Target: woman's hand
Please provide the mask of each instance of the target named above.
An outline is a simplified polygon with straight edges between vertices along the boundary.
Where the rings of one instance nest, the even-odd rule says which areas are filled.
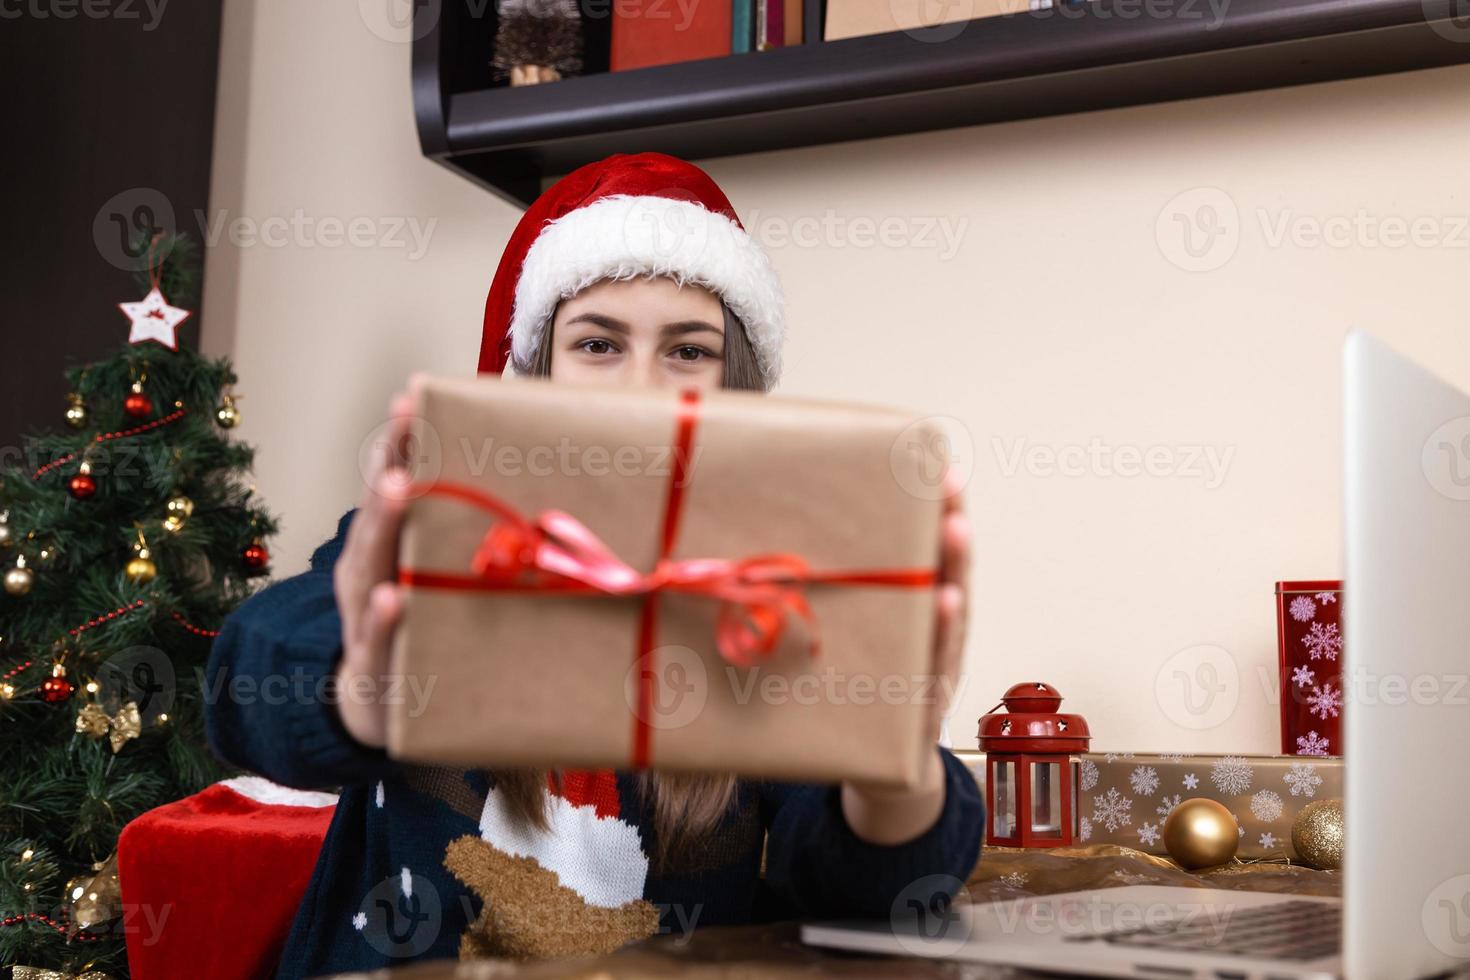
[[[336,672],[338,712],[348,733],[364,745],[380,748],[386,744],[386,702],[388,658],[394,629],[399,621],[402,605],[396,574],[400,530],[409,497],[410,477],[404,465],[412,400],[408,394],[398,394],[391,400],[388,436],[365,481],[363,494],[334,570],[334,591],[342,625],[343,655]]]
[[[943,720],[956,685],[963,656],[967,607],[970,525],[963,511],[962,489],[952,470],[946,482],[946,494],[941,527],[941,563],[936,605],[934,700],[929,709],[929,727],[938,741]],[[926,753],[926,770],[919,784],[912,789],[894,789],[844,782],[841,793],[844,817],[855,834],[869,843],[891,845],[905,843],[923,834],[936,822],[945,805],[945,777],[942,759],[937,751]]]

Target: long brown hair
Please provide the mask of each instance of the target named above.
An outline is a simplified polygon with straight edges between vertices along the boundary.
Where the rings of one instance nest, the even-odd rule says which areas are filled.
[[[662,863],[688,860],[704,837],[713,831],[730,810],[736,795],[736,778],[730,775],[683,774],[648,772],[638,774],[639,791],[653,809],[658,858]],[[546,799],[549,773],[540,769],[495,770],[492,775],[513,817],[541,830],[547,830]],[[724,325],[724,359],[722,387],[733,389],[765,391],[768,387],[762,375],[753,349],[740,319],[722,302]],[[530,376],[546,377],[550,376],[553,343],[552,326],[549,322],[528,365],[516,367]]]

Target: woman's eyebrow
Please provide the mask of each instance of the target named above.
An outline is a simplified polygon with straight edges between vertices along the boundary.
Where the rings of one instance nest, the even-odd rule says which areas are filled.
[[[723,337],[723,331],[706,321],[698,320],[690,320],[669,323],[664,325],[662,329],[665,336],[680,336],[691,333],[702,332],[710,332]]]
[[[629,325],[613,317],[594,312],[586,312],[573,317],[566,321],[568,325],[580,322],[588,322],[607,330],[627,335],[630,331]]]

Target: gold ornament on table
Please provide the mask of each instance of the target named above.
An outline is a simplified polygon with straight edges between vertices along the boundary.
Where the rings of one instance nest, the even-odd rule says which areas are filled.
[[[1338,798],[1313,802],[1304,807],[1294,820],[1291,830],[1292,845],[1303,862],[1315,870],[1341,870],[1345,843],[1344,805]]]
[[[30,592],[34,582],[34,572],[27,567],[24,554],[16,556],[15,566],[6,571],[3,583],[6,593],[17,597],[24,596]]]
[[[1163,829],[1163,841],[1168,854],[1185,869],[1192,870],[1222,865],[1234,858],[1239,845],[1239,830],[1235,819],[1228,809],[1217,801],[1204,798],[1192,798],[1179,803],[1169,813]]]
[[[129,740],[139,737],[141,731],[141,717],[136,701],[125,702],[114,716],[108,716],[103,708],[94,702],[89,703],[79,710],[76,721],[76,732],[98,738],[109,734],[112,751],[116,754]]]
[[[193,500],[181,493],[170,498],[166,504],[166,516],[162,523],[164,530],[172,534],[177,534],[182,529],[194,510]]]
[[[241,416],[235,402],[240,397],[227,392],[222,397],[221,403],[216,410],[216,420],[222,428],[230,429],[234,428],[239,424]]]
[[[157,568],[151,557],[151,552],[144,537],[140,525],[137,529],[138,541],[132,546],[136,555],[126,564],[125,573],[129,581],[136,585],[144,585],[152,581],[157,576]]]

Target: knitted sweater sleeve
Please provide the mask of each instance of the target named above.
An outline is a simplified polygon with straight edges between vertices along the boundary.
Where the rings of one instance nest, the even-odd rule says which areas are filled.
[[[212,751],[227,763],[256,772],[283,785],[300,788],[331,787],[375,781],[395,766],[383,750],[361,745],[345,730],[336,711],[334,673],[342,652],[340,622],[333,589],[332,569],[341,551],[354,511],[350,511],[340,520],[335,537],[314,551],[308,571],[273,584],[250,597],[226,619],[212,647],[204,680],[206,735]]]
[[[942,813],[930,830],[904,845],[888,846],[866,843],[851,830],[842,812],[838,787],[768,783],[763,794],[768,823],[766,885],[784,898],[798,916],[812,918],[889,918],[895,901],[910,886],[923,887],[926,897],[940,890],[956,891],[966,881],[979,858],[985,818],[983,798],[969,769],[947,749],[937,748],[944,761],[946,797]]]

